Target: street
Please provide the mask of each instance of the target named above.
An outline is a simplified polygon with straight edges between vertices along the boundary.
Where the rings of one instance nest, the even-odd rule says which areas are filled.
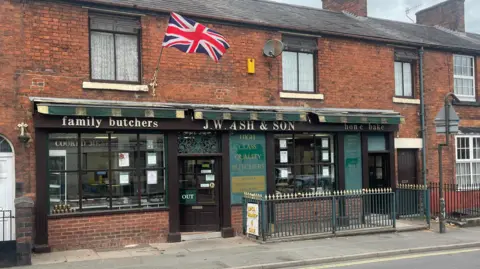
[[[446,268],[451,269],[480,268],[480,249],[476,248],[477,249],[465,249],[437,252],[420,254],[416,254],[383,258],[362,260],[323,265],[302,267],[297,267],[294,269],[324,269],[328,268],[371,269],[382,269],[386,268],[391,269],[400,269],[409,268],[414,269],[418,268],[427,269],[441,269]]]

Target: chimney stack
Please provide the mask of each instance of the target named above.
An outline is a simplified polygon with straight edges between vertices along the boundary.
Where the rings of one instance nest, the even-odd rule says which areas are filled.
[[[367,17],[367,0],[323,0],[323,9],[327,10],[340,12],[345,11],[353,14],[357,16]]]
[[[421,24],[430,26],[434,26],[436,25],[444,27],[448,29],[457,31],[461,32],[465,32],[465,0],[448,0],[438,4],[420,11],[416,13],[417,24]]]

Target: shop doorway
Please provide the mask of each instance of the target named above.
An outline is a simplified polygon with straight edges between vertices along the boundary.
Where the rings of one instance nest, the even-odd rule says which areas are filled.
[[[398,183],[403,184],[418,184],[417,177],[417,149],[399,149],[397,153],[398,159]]]
[[[382,153],[369,153],[369,188],[371,189],[386,188],[391,187],[389,172],[388,154]],[[389,198],[385,195],[379,194],[370,196],[370,208],[372,213],[377,214],[388,214],[391,209],[391,202]]]
[[[389,172],[388,154],[380,153],[369,153],[369,188],[386,188],[391,187]]]
[[[181,158],[179,163],[180,169],[179,173],[180,203],[180,232],[186,232],[220,231],[220,205],[219,192],[221,181],[221,166],[219,158],[200,158]]]
[[[15,241],[15,223],[13,218],[15,209],[14,207],[15,191],[15,178],[14,155],[13,148],[10,143],[4,137],[0,136],[0,245],[9,241]]]

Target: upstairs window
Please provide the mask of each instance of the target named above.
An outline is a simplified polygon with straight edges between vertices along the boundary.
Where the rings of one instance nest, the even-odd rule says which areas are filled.
[[[283,42],[285,46],[285,50],[282,54],[283,91],[304,92],[309,92],[313,93],[315,90],[315,54],[317,50],[316,38],[311,38],[288,36],[283,36]]]
[[[415,50],[400,48],[395,48],[394,56],[395,56],[394,68],[395,86],[395,96],[399,97],[414,98],[414,69],[416,65],[416,61],[418,60],[418,54]]]
[[[125,17],[95,14],[90,14],[90,51],[91,73],[91,79],[98,81],[138,83],[140,79],[140,51],[139,47],[140,29],[140,23],[138,19],[131,17]]]
[[[402,97],[409,97],[409,98],[413,97],[412,65],[408,62],[400,62],[396,61],[395,64],[395,96]]]
[[[475,73],[474,60],[475,58],[471,56],[454,55],[454,91],[457,97],[462,101],[476,102],[475,87],[475,79],[474,75]]]

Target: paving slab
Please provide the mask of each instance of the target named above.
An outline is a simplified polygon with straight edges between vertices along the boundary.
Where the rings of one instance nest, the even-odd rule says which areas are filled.
[[[192,241],[173,244],[151,244],[150,246],[119,250],[110,252],[96,252],[97,259],[91,252],[84,252],[88,257],[82,261],[76,262],[68,262],[65,253],[53,253],[34,256],[34,266],[25,268],[45,269],[159,269],[181,268],[186,269],[213,269],[238,268],[242,267],[251,269],[260,268],[276,268],[282,264],[301,263],[305,261],[318,262],[317,260],[348,258],[369,255],[389,255],[414,251],[431,251],[438,248],[458,247],[464,245],[480,245],[480,228],[471,228],[465,229],[449,228],[447,234],[442,234],[432,231],[425,231],[352,236],[348,236],[326,239],[275,243],[259,244],[243,238],[221,239],[212,239],[200,241]],[[83,252],[77,252],[68,256],[78,256]],[[261,267],[262,264],[271,266]],[[49,265],[48,261],[53,261]]]

